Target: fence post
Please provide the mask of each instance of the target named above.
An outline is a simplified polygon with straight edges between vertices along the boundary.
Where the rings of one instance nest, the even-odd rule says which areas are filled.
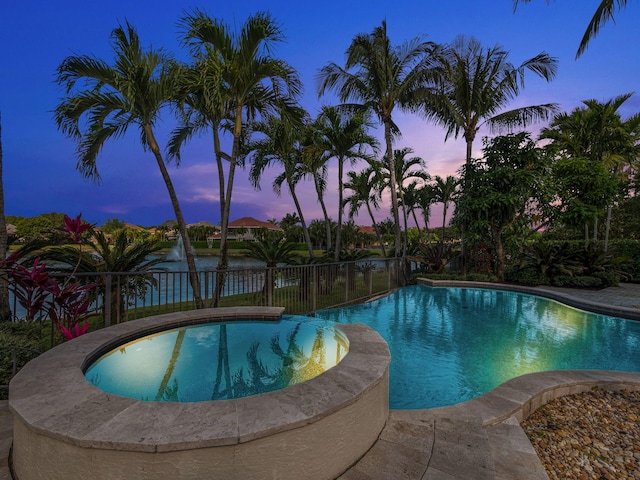
[[[110,273],[106,274],[105,282],[104,305],[104,317],[105,327],[111,326],[111,294],[112,278]]]
[[[265,281],[267,286],[267,306],[271,307],[272,305],[273,307],[273,270],[275,270],[271,267],[267,268]]]
[[[345,270],[345,303],[347,303],[349,299],[349,271],[350,269],[348,265],[349,262],[345,262],[343,263],[343,267]]]
[[[317,302],[318,284],[318,280],[317,265],[313,265],[312,268],[312,282],[313,286],[312,291],[312,311],[315,312],[317,308]]]

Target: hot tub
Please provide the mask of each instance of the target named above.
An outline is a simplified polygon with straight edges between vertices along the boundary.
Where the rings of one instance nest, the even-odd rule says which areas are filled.
[[[107,393],[86,380],[84,374],[91,363],[106,352],[137,338],[180,327],[214,321],[247,320],[276,320],[284,311],[279,308],[246,307],[210,309],[176,313],[145,318],[93,332],[48,351],[25,366],[11,383],[9,405],[14,415],[13,468],[19,480],[86,478],[99,479],[154,479],[175,478],[258,479],[271,478],[294,479],[329,479],[337,477],[362,456],[376,440],[386,421],[388,413],[388,369],[390,358],[386,343],[375,331],[361,324],[336,326],[348,338],[349,351],[337,365],[309,380],[276,391],[232,399],[192,402],[148,401]]]

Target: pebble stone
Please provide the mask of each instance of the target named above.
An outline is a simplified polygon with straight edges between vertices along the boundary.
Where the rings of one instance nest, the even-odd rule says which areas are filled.
[[[545,468],[550,479],[607,480],[640,479],[640,391],[608,391],[601,389],[594,389],[588,392],[557,398],[540,408],[521,424]]]

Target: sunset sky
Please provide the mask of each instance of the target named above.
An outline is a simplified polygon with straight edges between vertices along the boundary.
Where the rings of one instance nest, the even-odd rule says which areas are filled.
[[[599,0],[537,0],[521,5],[514,14],[512,0],[405,1],[395,2],[371,0],[308,2],[293,0],[195,3],[161,0],[113,0],[109,2],[24,0],[20,2],[4,2],[0,9],[0,107],[2,126],[5,214],[29,217],[52,211],[82,216],[97,225],[113,217],[144,226],[152,226],[174,217],[167,192],[152,155],[141,148],[138,131],[131,130],[125,137],[108,143],[97,160],[102,181],[99,185],[82,178],[76,169],[75,144],[56,129],[52,113],[64,92],[54,83],[55,68],[70,54],[92,54],[111,62],[110,31],[126,20],[135,26],[144,45],[167,49],[182,61],[189,57],[179,43],[177,22],[185,10],[196,7],[239,28],[251,13],[268,10],[281,25],[287,38],[274,54],[297,69],[305,86],[301,104],[315,117],[321,105],[336,103],[329,95],[318,100],[316,79],[317,70],[331,61],[343,65],[345,51],[356,33],[369,33],[386,18],[391,43],[397,45],[419,36],[443,44],[451,41],[459,34],[474,36],[486,47],[500,45],[510,52],[509,60],[516,65],[544,50],[559,59],[559,72],[551,84],[529,74],[524,91],[513,106],[557,102],[563,111],[570,111],[587,99],[605,101],[618,95],[640,90],[640,2],[633,2],[616,16],[616,23],[607,23],[580,59],[574,60],[577,46]],[[180,167],[169,166],[187,222],[207,221],[219,223],[217,177],[208,137],[193,141],[184,151]],[[404,135],[395,143],[396,148],[409,147],[426,161],[428,173],[442,176],[455,173],[463,162],[465,149],[463,139],[444,141],[444,130],[415,116],[398,113],[395,119]],[[239,171],[234,191],[231,220],[248,215],[261,219],[279,218],[296,210],[286,189],[278,199],[271,191],[271,179],[280,172],[268,171],[259,193],[247,182],[247,171]],[[310,183],[300,187],[305,217],[309,220],[322,216]],[[336,168],[331,168],[327,201],[333,219],[337,217]],[[620,108],[623,118],[640,110],[640,91]],[[162,145],[176,121],[168,112],[160,127]],[[435,207],[432,227],[441,223],[440,208]],[[377,214],[379,221],[391,215],[386,205]],[[355,223],[368,224],[364,210]],[[481,141],[477,140],[475,155],[480,153]],[[381,127],[374,132],[380,138]],[[535,132],[544,125],[530,128]]]

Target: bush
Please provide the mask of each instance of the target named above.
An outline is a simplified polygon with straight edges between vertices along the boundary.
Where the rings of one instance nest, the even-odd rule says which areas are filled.
[[[636,240],[618,239],[610,241],[609,250],[613,255],[618,256],[628,257],[632,260],[627,264],[619,268],[631,276],[637,281],[640,280],[640,241]]]
[[[602,287],[605,288],[610,287],[619,286],[620,279],[619,276],[612,272],[604,271],[602,272],[596,272],[591,275],[592,277],[600,279],[602,282]]]
[[[551,281],[551,285],[559,287],[582,288],[602,288],[604,282],[599,278],[594,277],[596,276],[555,276]]]
[[[518,284],[530,286],[548,285],[549,281],[547,276],[539,272],[533,268],[525,268],[521,269],[517,268],[507,268],[505,271],[505,281]]]
[[[489,273],[468,273],[466,276],[466,280],[468,281],[485,282],[497,282],[497,276],[493,274]]]
[[[14,360],[13,355],[15,350],[15,358],[16,372],[32,359],[38,356],[38,352],[42,351],[41,329],[39,324],[23,322],[2,322],[0,326],[0,355],[0,385],[4,386],[8,385],[13,376]],[[0,390],[0,398],[6,398],[7,389]],[[15,349],[6,347],[21,347]]]

